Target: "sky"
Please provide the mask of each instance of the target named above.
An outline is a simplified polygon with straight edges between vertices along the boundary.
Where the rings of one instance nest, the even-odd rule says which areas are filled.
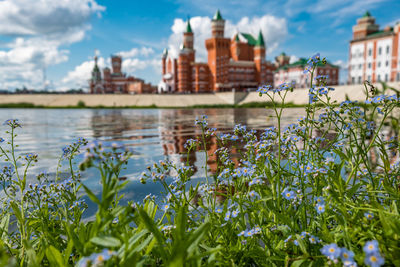
[[[157,85],[161,77],[161,56],[164,48],[168,48],[172,55],[177,55],[186,20],[189,16],[195,37],[196,61],[205,61],[207,56],[204,41],[211,36],[210,20],[218,8],[226,21],[225,36],[231,38],[237,31],[250,33],[255,35],[262,30],[266,44],[266,59],[271,61],[282,52],[290,55],[292,62],[301,57],[309,57],[318,52],[329,61],[342,67],[341,82],[346,79],[349,43],[352,37],[352,27],[361,16],[368,10],[376,19],[381,28],[394,25],[400,18],[400,1],[392,0],[318,0],[314,1],[304,0],[245,0],[199,0],[195,1],[181,0],[160,0],[154,1],[122,0],[0,0],[0,89],[12,90],[22,87],[63,91],[72,88],[87,88],[90,74],[94,64],[93,57],[97,54],[100,67],[110,66],[110,55],[119,53],[123,58],[123,72]]]

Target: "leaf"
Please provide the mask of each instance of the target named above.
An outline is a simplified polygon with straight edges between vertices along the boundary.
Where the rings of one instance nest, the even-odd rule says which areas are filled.
[[[302,265],[303,262],[304,264],[305,260],[306,259],[300,259],[302,260],[297,260],[293,262],[290,266],[293,267],[298,267]]]
[[[154,236],[159,244],[160,251],[161,255],[165,262],[168,260],[167,253],[165,250],[163,246],[165,242],[164,239],[164,238],[160,231],[155,224],[150,218],[146,212],[141,208],[139,208],[138,211],[141,218],[146,227]]]
[[[129,246],[130,250],[133,246],[137,245],[136,244],[144,235],[148,233],[148,231],[146,230],[142,230],[142,231],[134,235],[134,236],[130,238],[129,242]]]
[[[51,266],[61,266],[59,267],[65,266],[62,255],[61,254],[56,248],[50,245],[46,250],[46,256],[49,261]]]
[[[93,192],[86,186],[82,183],[83,188],[84,186],[85,191],[89,197],[92,201],[100,206],[101,204],[100,200],[99,200]]]
[[[149,235],[146,239],[133,249],[133,252],[140,252],[149,244],[152,239],[153,241],[153,236]]]
[[[65,253],[64,258],[64,262],[68,262],[74,246],[74,243],[72,239],[70,239],[68,243],[66,251],[63,253]]]
[[[11,201],[10,204],[12,208],[17,219],[21,225],[23,221],[21,212],[17,204],[13,201]]]
[[[74,232],[70,224],[66,222],[64,222],[64,226],[67,231],[67,233],[70,239],[72,240],[75,247],[79,252],[82,252],[83,248],[83,244],[82,243],[79,239],[78,235]],[[84,228],[86,227],[82,224],[80,224],[78,228],[82,230],[86,229]]]
[[[308,253],[303,240],[297,235],[295,236],[298,238],[296,238],[298,242],[300,249],[305,255],[308,255]]]
[[[212,225],[208,222],[207,222],[205,223],[204,223],[195,230],[190,236],[187,243],[189,244],[189,246],[188,250],[189,254],[193,252],[194,248],[195,249],[202,238],[208,231],[211,226]]]
[[[95,244],[103,247],[107,247],[111,248],[114,247],[119,247],[121,244],[120,240],[111,236],[103,236],[99,237],[92,237],[90,241]]]
[[[5,236],[6,237],[8,233],[9,223],[10,215],[8,212],[2,219],[0,223],[0,238],[1,240],[5,240]]]

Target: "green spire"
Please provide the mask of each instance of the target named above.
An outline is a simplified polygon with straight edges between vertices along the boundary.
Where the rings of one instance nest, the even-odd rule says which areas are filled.
[[[223,19],[221,15],[219,9],[218,9],[213,18],[213,20],[223,20]]]
[[[256,46],[266,47],[265,46],[264,39],[262,33],[260,29],[258,37],[256,44]]]
[[[165,57],[165,59],[168,55],[168,50],[166,47],[163,52],[163,57]]]
[[[238,32],[235,36],[235,40],[236,42],[240,42],[239,36]]]
[[[366,17],[371,17],[371,15],[369,11],[366,11],[364,15],[363,14],[363,18]]]
[[[95,63],[94,67],[92,71],[92,81],[100,81],[101,79],[101,75],[100,70],[97,64],[97,56],[95,56],[94,59]]]
[[[94,65],[93,72],[99,72],[100,71],[97,63],[98,59],[98,58],[96,55],[94,58],[94,62],[95,64]]]
[[[188,16],[186,28],[186,33],[192,33],[192,29],[190,23],[190,19]]]

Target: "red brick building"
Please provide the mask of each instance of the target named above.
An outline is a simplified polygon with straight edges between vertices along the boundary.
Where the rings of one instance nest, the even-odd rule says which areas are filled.
[[[194,35],[188,19],[186,29],[183,35],[183,42],[177,59],[173,58],[169,55],[167,50],[164,51],[162,58],[162,80],[159,85],[158,92],[189,93],[213,92],[237,90],[241,91],[249,89],[256,88],[260,85],[273,83],[273,72],[275,69],[275,65],[265,60],[266,50],[263,36],[260,30],[257,39],[247,33],[238,33],[231,39],[224,36],[225,21],[218,10],[211,22],[211,37],[204,42],[208,53],[208,62],[195,62]]]
[[[281,84],[285,82],[290,82],[294,83],[296,88],[305,88],[309,87],[310,83],[310,77],[309,73],[304,73],[304,70],[307,64],[308,59],[302,58],[295,62],[289,64],[290,57],[283,53],[276,57],[276,62],[277,68],[275,72],[274,81],[275,85]],[[319,75],[323,75],[328,76],[327,85],[339,85],[339,67],[328,62],[326,64],[318,63],[314,73],[314,77]]]
[[[381,30],[379,29],[379,25],[375,23],[375,18],[367,11],[361,18],[357,19],[357,24],[353,28],[353,38],[350,42],[349,61],[349,83],[354,84],[359,84],[367,80],[373,83],[383,81],[387,82],[400,81],[400,22],[393,27],[388,26]]]
[[[94,94],[115,93],[124,94],[128,93],[131,94],[156,93],[156,87],[151,85],[150,83],[146,83],[141,79],[136,78],[132,76],[126,76],[126,74],[122,72],[122,60],[121,56],[112,56],[111,60],[112,62],[112,71],[107,67],[103,69],[103,76],[101,73],[97,63],[97,57],[95,57],[95,63],[94,67],[92,71],[92,76],[89,85],[90,89],[90,93]]]

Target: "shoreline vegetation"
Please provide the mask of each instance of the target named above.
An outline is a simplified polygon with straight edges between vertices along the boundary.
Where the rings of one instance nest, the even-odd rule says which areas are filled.
[[[258,92],[220,92],[212,94],[181,94],[129,95],[111,94],[107,95],[75,94],[20,94],[0,95],[0,108],[30,108],[53,109],[129,109],[190,109],[213,108],[271,108],[275,105],[277,107],[282,105],[279,99],[272,100],[265,97],[260,98]],[[335,105],[348,100],[364,103],[365,99],[365,93],[362,85],[347,85],[345,86],[335,86],[335,92],[331,97],[331,104]],[[285,100],[285,107],[289,108],[293,107],[298,108],[306,107],[309,102],[309,89],[303,88],[293,88],[293,93],[289,94]],[[400,83],[387,83],[373,84],[374,88],[393,94],[400,95]]]
[[[81,102],[76,105],[72,106],[53,106],[37,105],[30,103],[12,103],[0,104],[0,109],[7,108],[20,108],[43,109],[192,109],[215,108],[261,108],[272,107],[275,105],[271,102],[253,102],[242,104],[216,104],[204,105],[182,106],[159,106],[155,105],[143,106],[105,106],[101,105],[97,106],[86,106],[84,102]],[[285,103],[283,107],[290,108],[294,108],[305,107],[308,105],[304,104]],[[278,107],[283,105],[277,104]]]
[[[42,109],[210,109],[224,109],[239,108],[237,109],[246,108],[275,108],[273,107],[282,108],[304,108],[308,106],[308,104],[295,104],[291,102],[282,104],[283,103],[263,102],[249,102],[251,103],[237,104],[216,104],[204,105],[182,106],[159,106],[155,105],[143,106],[105,106],[101,105],[97,106],[87,106],[83,103],[79,103],[73,106],[53,106],[37,105],[30,103],[18,103],[0,104],[0,109]],[[358,106],[372,107],[372,105],[360,102]],[[336,107],[340,105],[340,103],[332,103],[331,106]],[[323,105],[319,103],[314,103],[318,107],[322,107]]]

